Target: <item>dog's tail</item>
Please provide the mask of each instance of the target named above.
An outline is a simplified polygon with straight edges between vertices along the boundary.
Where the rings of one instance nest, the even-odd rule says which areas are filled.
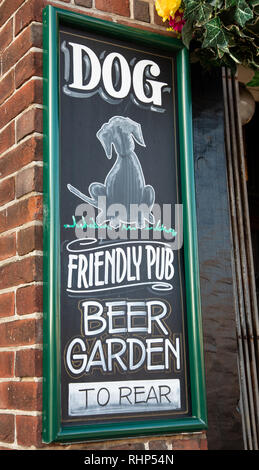
[[[70,184],[67,184],[67,186],[68,190],[81,199],[87,203],[91,205],[96,208],[98,208],[98,205],[96,200],[89,197],[84,194]]]

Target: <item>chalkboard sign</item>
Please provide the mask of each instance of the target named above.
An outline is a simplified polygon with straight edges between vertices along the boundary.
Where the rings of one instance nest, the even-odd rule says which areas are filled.
[[[44,65],[45,143],[44,296],[44,337],[45,341],[43,433],[45,441],[107,438],[133,435],[202,429],[206,426],[206,420],[198,275],[191,132],[190,99],[188,85],[188,62],[180,41],[151,34],[48,7],[44,11]]]

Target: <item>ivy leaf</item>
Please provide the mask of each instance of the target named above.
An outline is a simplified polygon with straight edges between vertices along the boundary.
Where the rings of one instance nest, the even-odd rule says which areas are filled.
[[[254,35],[257,36],[259,36],[259,15],[256,19],[256,21],[252,23],[247,23],[246,25],[246,29]]]
[[[259,0],[247,0],[250,6],[251,5],[253,7],[259,6]]]
[[[242,62],[235,54],[233,51],[229,51],[229,54],[230,56],[234,61],[235,62],[239,64],[243,63]]]
[[[193,30],[192,21],[189,21],[187,20],[182,29],[181,35],[183,43],[187,48],[188,50],[189,48],[190,42],[193,36]]]
[[[209,3],[215,7],[217,7],[219,10],[223,5],[223,0],[207,0],[208,2]],[[256,1],[258,0],[253,0]]]
[[[226,52],[228,51],[228,37],[219,18],[217,17],[216,17],[206,23],[205,28],[206,29],[205,34],[205,38],[203,42],[201,47],[204,48],[211,48],[215,47],[218,48],[223,51]]]
[[[241,38],[248,41],[249,42],[253,42],[254,40],[254,38],[244,33],[245,29],[241,29],[236,25],[232,25],[228,26],[225,26],[225,28],[230,34],[233,39],[234,43],[235,44],[228,44],[234,46],[237,42],[239,37],[240,38]],[[229,40],[229,43],[231,43],[231,40]]]
[[[255,86],[259,86],[259,70],[256,70],[254,75],[252,79],[249,83],[246,84],[246,86],[254,87]]]
[[[234,16],[234,18],[238,24],[242,27],[244,27],[247,21],[252,19],[253,17],[253,12],[245,0],[237,0],[236,5]]]
[[[225,3],[226,9],[231,8],[231,7],[236,5],[236,0],[225,0]]]
[[[243,44],[243,45],[240,44],[235,47],[231,48],[231,52],[232,58],[235,57],[236,61],[239,60],[239,61],[243,66],[252,68],[254,69],[259,68],[259,64],[256,63],[256,52],[255,54],[256,48],[253,46],[248,48],[247,45]]]
[[[217,52],[219,59],[222,59],[225,53],[225,51],[219,48],[218,47]]]
[[[187,20],[195,22],[195,24],[202,26],[204,24],[210,19],[213,11],[213,6],[207,3],[202,2],[202,1],[191,0],[187,2],[185,2],[185,7],[184,18]]]
[[[259,0],[182,0],[182,4],[184,9],[184,18],[186,22],[182,30],[182,40],[185,46],[191,50],[191,58],[199,61],[206,68],[226,66],[236,71],[236,64],[242,64],[256,70],[259,69],[259,45],[258,41],[259,33]],[[258,84],[258,74],[252,82]]]

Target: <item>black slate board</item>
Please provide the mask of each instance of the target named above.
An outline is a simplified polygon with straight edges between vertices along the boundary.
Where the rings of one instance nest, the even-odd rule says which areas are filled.
[[[181,203],[177,127],[177,105],[175,89],[175,63],[173,58],[162,55],[157,50],[138,49],[130,44],[100,37],[63,26],[60,32],[60,139],[61,157],[60,161],[61,283],[60,311],[61,315],[61,348],[62,352],[61,383],[62,425],[102,423],[147,419],[176,418],[191,415],[189,383],[184,278],[183,249],[174,251],[174,276],[166,282],[163,276],[160,280],[173,288],[169,290],[162,289],[156,276],[148,277],[147,264],[147,245],[153,247],[162,257],[162,246],[175,239],[168,240],[168,233],[161,229],[163,222],[153,210],[155,224],[145,222],[150,229],[146,231],[126,222],[116,230],[106,220],[108,239],[101,239],[96,229],[91,231],[91,244],[83,245],[82,237],[89,237],[84,226],[80,228],[80,224],[96,224],[98,209],[85,202],[68,188],[72,186],[90,198],[89,187],[94,182],[104,184],[115,165],[116,157],[116,145],[110,146],[111,154],[109,159],[97,134],[105,123],[112,122],[111,143],[117,139],[117,132],[114,126],[134,122],[140,126],[145,145],[140,145],[136,138],[134,151],[140,163],[146,184],[154,189],[155,203],[162,207],[171,204],[171,228],[175,228],[174,205]],[[127,96],[119,100],[106,94],[103,77],[93,90],[81,90],[70,87],[73,80],[72,42],[90,48],[102,64],[110,53],[119,53],[125,58],[131,71],[139,60],[152,60],[160,66],[160,74],[158,80],[169,85],[162,95],[162,107],[137,101],[132,84]],[[105,284],[99,285],[105,274],[102,264],[99,270],[99,283],[88,277],[89,263],[104,262],[104,255],[94,259],[94,253],[111,253],[118,247],[127,255],[133,247],[142,254],[139,272],[140,280],[134,279],[134,264],[126,268],[131,272],[125,282],[114,284],[111,275]],[[157,365],[160,369],[149,370],[146,357],[141,366],[129,371],[129,339],[139,340],[147,347],[146,340],[157,339],[158,343],[149,343],[151,347],[164,347],[166,339],[175,347],[179,345],[178,363],[172,349],[168,349],[168,368],[161,369],[166,362],[164,350],[150,353],[152,366]],[[136,331],[124,331],[128,327],[126,310],[129,302],[144,302],[143,307],[135,306],[138,311],[147,311],[147,302],[157,302],[167,307],[167,314],[160,321],[153,321],[151,331],[141,332],[138,328],[148,329],[148,317],[144,315],[132,316],[131,328]],[[107,326],[100,334],[86,334],[86,301],[104,307],[104,316]],[[130,176],[131,169],[120,169],[120,186],[118,194],[134,203],[140,183]],[[110,371],[107,343],[117,337],[119,343],[109,350],[115,354],[124,344],[128,348],[120,357],[127,370],[121,366],[120,360],[113,359]],[[112,333],[108,329],[107,302],[120,302],[116,308],[125,312],[113,317],[113,328],[123,331]],[[169,380],[181,388],[176,392],[178,405],[173,406],[166,393]],[[120,70],[115,64],[112,70],[112,78],[117,90],[122,86]],[[114,387],[119,387],[120,382],[124,395],[119,404],[113,402]],[[86,85],[92,70],[85,59],[82,70]],[[80,287],[77,282],[78,265],[79,261],[78,254],[82,255],[83,268]],[[140,360],[142,348],[135,343],[134,354],[134,365]],[[92,357],[93,363],[88,371],[74,372],[86,366],[95,347],[97,353]],[[88,325],[92,332],[103,325],[102,320],[92,321]],[[120,229],[125,239],[112,239]],[[116,174],[110,182],[110,190],[114,189]],[[149,240],[141,238],[144,232],[149,235]],[[78,358],[69,362],[69,358],[77,354]],[[91,251],[76,251],[85,248]],[[130,387],[132,393],[126,397]],[[152,310],[154,316],[159,310]]]

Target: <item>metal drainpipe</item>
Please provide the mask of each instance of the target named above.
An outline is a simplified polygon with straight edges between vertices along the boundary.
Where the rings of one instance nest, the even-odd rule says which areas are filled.
[[[251,239],[248,203],[245,175],[245,167],[241,123],[238,104],[239,96],[238,81],[236,76],[234,77],[229,70],[224,68],[222,72],[225,113],[225,138],[230,207],[231,215],[233,250],[233,278],[235,291],[237,340],[238,346],[238,355],[240,386],[240,407],[242,418],[244,446],[248,450],[258,450],[259,432],[259,422],[258,357],[258,340],[259,336],[258,313]]]

